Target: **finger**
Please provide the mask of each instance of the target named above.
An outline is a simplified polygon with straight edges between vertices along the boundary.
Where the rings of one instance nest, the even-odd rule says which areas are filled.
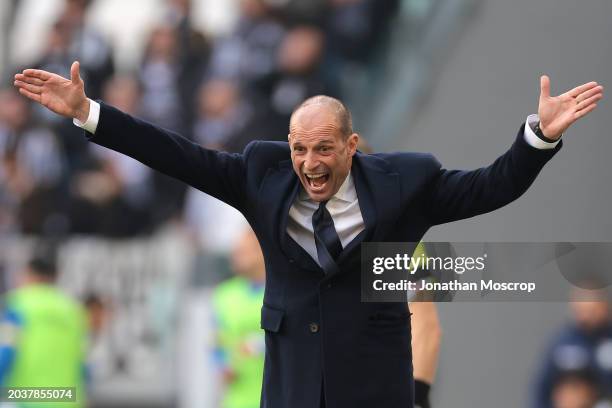
[[[546,75],[542,75],[541,78],[541,97],[549,97],[550,95],[550,78]]]
[[[594,103],[603,98],[603,94],[599,93],[599,94],[594,95],[587,99],[581,102],[576,105],[576,111],[578,111],[582,110],[586,108],[590,105]]]
[[[587,91],[582,93],[575,98],[578,103],[579,103],[597,94],[601,94],[603,90],[603,86],[597,86]]]
[[[45,81],[51,78],[51,74],[48,72],[41,70],[31,69],[27,69],[23,71],[23,75],[27,76],[28,77],[33,77],[38,78],[44,81]]]
[[[594,103],[586,108],[579,111],[574,114],[574,120],[580,119],[589,113],[596,109],[597,105],[598,104]]]
[[[22,74],[16,74],[15,76],[15,80],[18,81],[24,82],[35,85],[42,86],[45,82],[40,79],[33,77],[26,76]]]
[[[14,81],[14,85],[21,89],[25,89],[32,93],[38,94],[42,93],[42,88],[38,86],[19,81]]]
[[[38,94],[33,93],[23,88],[19,88],[19,92],[23,95],[32,100],[39,103],[41,102],[41,96]]]
[[[576,97],[580,94],[589,90],[599,85],[598,84],[597,82],[590,82],[585,84],[584,84],[577,87],[567,92],[568,95],[572,97]]]
[[[74,61],[71,67],[71,80],[73,84],[79,84],[81,80],[79,71],[80,69],[80,64],[78,61]]]

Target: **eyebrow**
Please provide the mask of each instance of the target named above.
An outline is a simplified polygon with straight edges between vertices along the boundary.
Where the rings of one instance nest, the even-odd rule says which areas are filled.
[[[336,142],[336,138],[333,136],[325,136],[325,138],[316,142],[316,144],[320,144],[327,143],[332,144]],[[300,144],[304,142],[301,142],[303,141],[297,140],[293,142],[295,144],[300,143]]]

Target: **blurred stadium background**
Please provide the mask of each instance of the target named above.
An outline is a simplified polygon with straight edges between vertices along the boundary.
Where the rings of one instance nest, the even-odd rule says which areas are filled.
[[[89,97],[101,99],[209,147],[238,151],[252,139],[285,139],[290,112],[303,98],[324,92],[345,99],[354,112],[356,127],[376,150],[413,150],[433,152],[446,167],[471,168],[486,164],[507,148],[522,121],[537,109],[540,73],[549,73],[556,93],[591,79],[607,85],[612,58],[612,3],[606,0],[516,0],[130,0],[4,0],[0,8],[0,292],[14,288],[36,242],[42,237],[58,241],[59,287],[82,300],[93,297],[103,307],[104,323],[93,337],[89,359],[93,372],[90,395],[93,406],[217,407],[221,398],[221,380],[214,357],[216,338],[212,301],[215,285],[232,275],[230,255],[245,227],[241,216],[218,202],[119,155],[91,146],[71,123],[30,105],[11,90],[12,74],[25,67],[38,67],[67,76],[71,61],[80,59]],[[549,339],[567,318],[566,304],[514,304],[441,304],[440,312],[444,335],[440,370],[433,397],[436,407],[528,407]],[[604,100],[598,112],[570,131],[564,151],[546,168],[527,196],[497,213],[434,229],[426,239],[444,241],[612,241],[612,219],[609,213],[612,186],[609,181],[609,107]],[[606,355],[612,373],[610,346]]]

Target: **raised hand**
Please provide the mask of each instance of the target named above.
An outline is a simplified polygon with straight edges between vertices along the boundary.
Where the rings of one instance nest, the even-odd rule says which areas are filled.
[[[86,121],[89,114],[89,102],[84,91],[84,85],[79,73],[79,62],[74,62],[71,67],[71,79],[67,79],[60,76],[43,70],[27,69],[21,73],[15,75],[14,85],[18,88],[20,93],[32,100],[39,103],[54,112],[60,115],[71,118],[75,118],[82,122]]]
[[[565,93],[555,97],[550,95],[550,78],[544,74],[541,78],[541,91],[538,112],[540,119],[540,127],[544,135],[548,138],[554,140],[558,140],[561,136],[572,124],[592,111],[597,107],[597,103],[603,96],[603,87],[596,82],[590,82],[579,86]]]

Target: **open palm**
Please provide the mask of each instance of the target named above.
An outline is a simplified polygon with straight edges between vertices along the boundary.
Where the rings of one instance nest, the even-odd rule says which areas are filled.
[[[82,121],[86,120],[88,111],[88,102],[84,90],[84,84],[79,74],[79,62],[74,62],[71,68],[71,79],[67,79],[60,76],[43,70],[27,69],[20,74],[15,75],[15,86],[19,88],[19,92],[23,95],[34,101],[39,103],[54,112],[60,115],[71,118],[76,118]]]
[[[579,86],[565,93],[555,97],[550,95],[550,78],[545,75],[541,77],[541,91],[538,112],[540,119],[540,125],[543,132],[546,137],[553,140],[557,140],[574,122],[583,117],[592,111],[597,107],[597,103],[603,96],[603,87],[596,82],[590,82]]]

